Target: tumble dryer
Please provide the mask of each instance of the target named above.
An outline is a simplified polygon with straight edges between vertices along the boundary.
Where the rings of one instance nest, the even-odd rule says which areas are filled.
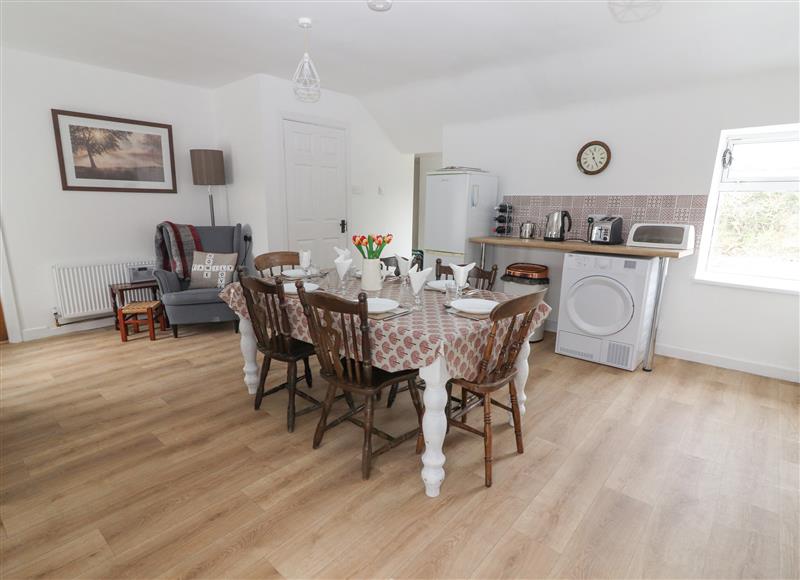
[[[650,258],[571,253],[565,255],[564,260],[557,331],[556,352],[562,354],[628,370],[635,370],[642,361],[652,321],[657,287],[657,258]]]

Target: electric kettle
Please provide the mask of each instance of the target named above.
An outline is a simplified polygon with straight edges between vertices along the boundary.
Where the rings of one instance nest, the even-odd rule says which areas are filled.
[[[547,217],[546,225],[543,239],[546,241],[564,241],[566,231],[571,231],[572,222],[571,217],[568,211],[562,210],[561,211],[551,212]],[[568,223],[565,231],[565,221]]]

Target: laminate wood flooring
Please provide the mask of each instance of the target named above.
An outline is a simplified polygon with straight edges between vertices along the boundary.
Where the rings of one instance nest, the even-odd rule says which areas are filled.
[[[347,423],[327,433],[319,450],[310,447],[318,414],[299,416],[294,434],[285,432],[286,395],[270,395],[257,413],[242,381],[240,342],[228,325],[186,327],[178,340],[163,332],[155,343],[140,333],[123,345],[113,330],[97,330],[0,348],[2,360],[0,506],[0,570],[3,578],[547,578],[798,578],[800,506],[800,387],[794,384],[658,356],[654,373],[622,371],[553,354],[553,335],[533,348],[524,430],[525,454],[516,455],[512,430],[496,410],[494,487],[484,488],[482,439],[454,429],[445,440],[446,477],[439,499],[426,498],[420,478],[420,460],[411,441],[376,459],[369,482],[360,478],[361,432]],[[392,410],[378,404],[376,426],[400,433],[415,422],[409,397],[403,392]],[[283,383],[284,366],[273,362],[268,384]],[[325,385],[317,377],[312,391],[321,398]],[[469,422],[479,427],[483,414],[475,412]]]

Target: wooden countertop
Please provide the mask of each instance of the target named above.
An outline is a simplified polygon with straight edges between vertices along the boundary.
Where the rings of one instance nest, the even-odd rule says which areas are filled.
[[[683,250],[639,247],[631,247],[623,244],[615,245],[591,244],[587,242],[573,240],[560,242],[546,241],[539,239],[525,239],[516,237],[486,236],[469,238],[469,241],[475,243],[484,243],[488,245],[550,250],[566,252],[580,252],[634,256],[682,258],[693,254],[693,249]]]

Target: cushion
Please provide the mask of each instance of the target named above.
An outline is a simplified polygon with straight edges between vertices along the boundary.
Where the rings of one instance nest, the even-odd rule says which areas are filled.
[[[165,305],[170,306],[194,305],[219,303],[223,302],[219,295],[220,290],[215,287],[213,288],[202,288],[190,289],[183,291],[164,294],[161,299]]]
[[[191,281],[189,287],[191,289],[206,288],[217,288],[221,290],[228,284],[232,282],[234,272],[238,259],[238,255],[232,253],[228,254],[199,251],[195,251],[191,270]]]

